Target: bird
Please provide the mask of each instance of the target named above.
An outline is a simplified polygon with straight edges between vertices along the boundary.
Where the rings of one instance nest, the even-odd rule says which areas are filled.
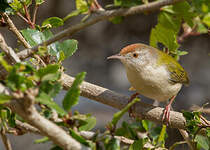
[[[166,106],[163,114],[162,121],[164,121],[168,124],[170,120],[170,113],[171,105],[179,91],[181,90],[183,84],[188,86],[189,82],[189,78],[187,73],[184,69],[173,57],[158,49],[148,45],[140,43],[135,43],[137,44],[132,44],[125,47],[121,49],[121,51],[117,54],[107,57],[107,59],[119,59],[122,63],[125,68],[128,79],[133,89],[135,89],[137,93],[136,95],[140,94],[148,98],[155,100],[159,102],[164,102],[170,100]]]

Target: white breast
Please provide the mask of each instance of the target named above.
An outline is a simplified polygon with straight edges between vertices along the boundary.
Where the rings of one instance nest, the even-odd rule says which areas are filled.
[[[137,90],[137,92],[145,96],[154,100],[161,101],[165,101],[169,99],[178,93],[182,86],[183,85],[179,83],[173,84],[170,82],[169,81],[169,73],[164,66],[157,66],[159,67],[153,65],[147,64],[148,65],[144,65],[144,67],[140,67],[140,69],[132,69],[132,67],[128,67],[127,65],[126,70],[128,79],[133,87]]]

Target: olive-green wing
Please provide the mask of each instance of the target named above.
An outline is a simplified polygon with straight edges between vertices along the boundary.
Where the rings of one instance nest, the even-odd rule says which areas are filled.
[[[159,63],[161,63],[165,64],[166,67],[170,73],[170,77],[169,80],[175,83],[180,83],[188,85],[189,83],[189,79],[187,74],[183,68],[175,59],[163,52],[158,50],[159,51],[160,61]]]

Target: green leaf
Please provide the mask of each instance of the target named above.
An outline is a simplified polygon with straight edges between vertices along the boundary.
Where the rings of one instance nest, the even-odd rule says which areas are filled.
[[[122,16],[119,16],[109,19],[113,24],[118,24],[122,22],[123,21],[123,17]]]
[[[8,64],[6,60],[4,59],[3,54],[2,52],[0,55],[0,64],[5,68],[7,72],[10,72],[12,68],[12,66]]]
[[[63,18],[63,20],[64,22],[71,18],[80,14],[82,12],[79,10],[75,10],[73,11]]]
[[[186,51],[178,51],[178,55],[180,56],[187,55],[189,53]]]
[[[210,139],[210,127],[208,127],[206,131],[207,133],[207,137],[209,137]]]
[[[43,137],[43,138],[35,140],[34,143],[37,144],[49,142],[49,138],[47,137]]]
[[[134,98],[136,99],[132,100],[132,102],[131,102],[124,108],[120,111],[114,114],[114,115],[111,122],[114,126],[116,126],[118,122],[121,118],[129,109],[129,108],[137,102],[140,101],[138,98]]]
[[[96,124],[96,118],[94,117],[89,117],[84,121],[87,123],[79,127],[79,131],[88,131],[94,128]]]
[[[109,140],[108,144],[106,146],[106,150],[120,150],[120,141],[117,139],[113,137],[111,140]]]
[[[56,103],[52,100],[50,96],[43,92],[42,93],[41,92],[37,98],[36,96],[36,101],[41,103],[42,104],[46,105],[50,108],[56,110],[56,111],[59,115],[63,116],[67,114],[67,112],[66,112]]]
[[[44,40],[45,42],[45,37],[42,32],[38,31],[39,30],[32,29],[26,28],[28,29],[21,30],[22,35],[23,35],[26,40],[32,47],[37,45],[43,42]]]
[[[210,29],[210,11],[209,13],[205,15],[202,21],[202,22],[208,26]]]
[[[70,135],[76,140],[82,144],[87,145],[85,146],[89,146],[89,145],[88,141],[85,140],[87,139],[85,139],[74,131],[73,129],[69,128]]]
[[[169,49],[169,51],[176,51],[178,49],[179,45],[177,42],[176,37],[176,32],[170,29],[168,29],[164,27],[160,24],[157,24],[152,30],[150,36],[150,45],[157,48],[157,44],[160,42],[161,43]]]
[[[72,85],[66,94],[63,100],[63,108],[67,111],[68,111],[72,108],[71,107],[77,104],[79,99],[80,93],[80,89],[79,87],[82,82],[83,81],[86,74],[85,72],[82,72],[78,74],[75,79]]]
[[[114,0],[114,5],[117,6],[126,7],[130,7],[138,5],[143,4],[142,1],[143,0],[131,0],[133,1],[129,0]]]
[[[44,3],[44,0],[35,0],[36,4],[36,5],[40,5],[40,4]]]
[[[3,104],[8,102],[13,98],[11,96],[1,93],[0,94],[0,104]]]
[[[10,115],[8,119],[8,122],[9,126],[14,128],[15,126],[16,128],[16,114],[14,113],[10,113]]]
[[[0,13],[3,12],[1,13],[5,13],[9,14],[13,12],[12,8],[10,7],[9,2],[8,2],[4,0],[0,0]],[[1,17],[0,16],[0,18],[1,18]]]
[[[76,0],[76,9],[80,11],[80,13],[87,13],[88,11],[88,4],[86,0]]]
[[[59,51],[63,51],[63,52],[65,56],[65,58],[72,56],[77,49],[78,41],[77,40],[73,40],[72,38],[72,40],[68,39],[69,40],[66,40],[58,45],[58,47]]]
[[[62,88],[61,84],[57,82],[53,83],[55,82],[51,82],[44,80],[46,81],[43,81],[40,85],[39,91],[42,92],[43,92],[50,96],[50,97],[54,97],[59,93]]]
[[[142,150],[144,145],[143,143],[143,139],[138,139],[140,140],[135,140],[133,144],[129,147],[129,150]]]
[[[197,141],[198,147],[201,147],[205,150],[209,150],[210,148],[210,142],[208,138],[201,135],[196,135],[195,139],[196,143]]]
[[[52,17],[48,18],[42,22],[42,26],[46,26],[47,24],[51,24],[50,25],[52,28],[62,26],[64,23],[63,19],[62,19],[58,17]]]
[[[37,76],[41,78],[39,79],[41,79],[48,75],[53,74],[57,74],[57,73],[59,70],[60,66],[56,64],[50,64],[45,67],[41,68],[37,71]]]
[[[166,137],[167,137],[166,129],[166,125],[162,125],[162,128],[158,138],[158,142],[163,148],[164,146]]]
[[[9,4],[12,9],[18,12],[19,11],[24,8],[23,7],[23,6],[19,0],[13,0],[13,2]]]

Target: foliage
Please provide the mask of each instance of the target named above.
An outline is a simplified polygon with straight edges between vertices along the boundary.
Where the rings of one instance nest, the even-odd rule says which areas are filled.
[[[13,99],[24,100],[24,94],[30,90],[39,90],[35,97],[35,103],[41,115],[57,124],[59,126],[66,129],[66,132],[79,142],[93,149],[101,149],[114,150],[127,149],[132,150],[149,149],[153,150],[158,149],[166,149],[165,144],[167,138],[166,125],[157,125],[147,120],[141,120],[137,119],[131,122],[124,121],[120,122],[124,114],[140,99],[135,99],[124,108],[118,112],[114,114],[112,120],[108,123],[105,131],[98,131],[92,137],[87,139],[79,134],[83,131],[90,131],[94,130],[96,123],[96,118],[89,114],[82,114],[76,111],[72,112],[72,108],[78,104],[81,91],[80,87],[87,73],[83,72],[77,74],[74,81],[62,101],[62,105],[59,105],[55,99],[62,89],[61,77],[64,69],[62,63],[65,59],[70,57],[75,53],[78,48],[78,41],[74,39],[67,39],[63,41],[57,41],[49,45],[43,45],[38,47],[37,57],[12,65],[7,62],[3,51],[0,55],[0,63],[8,73],[4,80],[1,80],[1,84],[5,85],[13,94],[0,93],[0,123],[2,129],[12,130],[16,131],[15,134],[20,135],[22,134],[16,124],[17,120],[24,122],[24,120],[3,104],[8,103]],[[183,1],[172,5],[166,6],[161,8],[157,18],[157,25],[151,29],[150,40],[150,45],[158,48],[161,44],[164,50],[178,60],[180,56],[188,54],[188,52],[179,49],[182,41],[182,35],[186,35],[203,34],[208,33],[210,26],[210,0],[193,0],[191,1]],[[0,0],[0,14],[5,13],[9,15],[18,15],[23,17],[28,27],[20,30],[21,33],[30,46],[32,47],[51,39],[54,35],[51,30],[63,26],[67,20],[80,15],[85,16],[82,20],[84,22],[87,17],[91,16],[94,0],[75,0],[75,9],[63,18],[57,17],[50,17],[45,19],[40,25],[35,22],[36,18],[32,18],[29,10],[34,7],[37,8],[44,3],[44,0],[35,0],[32,4],[32,0]],[[201,112],[183,112],[187,124],[186,127],[192,141],[196,148],[206,150],[210,149],[210,127],[206,125],[206,135],[202,135],[198,134],[201,129],[202,121]],[[127,8],[143,4],[147,4],[148,0],[113,0],[113,3],[106,8]],[[115,24],[120,24],[124,19],[123,15],[108,19]],[[35,141],[34,143],[43,143],[51,141],[48,137],[44,137]],[[59,146],[55,145],[50,150],[63,150]],[[184,143],[176,143],[169,148],[172,149],[178,145]],[[119,137],[126,138],[130,143],[119,139]],[[2,16],[0,16],[0,25],[4,23]],[[55,119],[55,113],[57,118]]]

